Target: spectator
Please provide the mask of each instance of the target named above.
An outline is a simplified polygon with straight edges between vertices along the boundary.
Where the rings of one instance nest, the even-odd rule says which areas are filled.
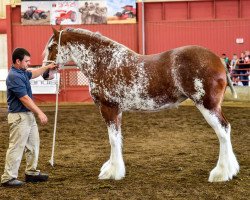
[[[230,62],[229,59],[224,52],[222,55],[222,59],[223,59],[229,71]]]
[[[245,51],[245,63],[250,63],[250,52],[249,51]]]
[[[240,59],[239,57],[238,63],[244,63],[245,61],[245,53],[243,52],[241,52]]]
[[[238,76],[233,76],[238,73],[235,69],[239,68],[238,67],[237,64],[239,61],[239,60],[236,54],[233,54],[233,56],[230,62],[230,72],[232,76],[232,80],[234,85],[238,85],[238,80],[239,80]]]
[[[247,71],[245,70],[239,70],[240,77],[241,83],[242,81],[243,86],[248,86],[249,84],[249,80],[247,75]],[[238,64],[244,64],[249,63],[249,51],[247,51],[244,53],[242,52],[238,62]],[[244,66],[239,65],[239,69],[243,69],[246,67]]]

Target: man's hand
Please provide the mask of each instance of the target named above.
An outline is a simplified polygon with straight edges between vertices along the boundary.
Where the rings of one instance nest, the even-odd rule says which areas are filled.
[[[53,69],[57,68],[57,64],[56,64],[53,62],[45,67],[49,68],[47,69]]]
[[[39,118],[42,125],[45,125],[48,121],[48,119],[46,115],[42,112],[38,114],[38,118]]]
[[[43,66],[39,68],[32,70],[32,79],[35,78],[36,78],[44,73],[44,72],[48,70],[52,70],[57,68],[57,64],[56,64],[52,62],[52,63],[46,66]]]
[[[48,122],[48,118],[47,117],[43,112],[33,101],[28,95],[26,95],[22,97],[21,96],[20,100],[25,107],[30,110],[34,113],[37,114],[38,118],[39,118],[42,125],[46,124]]]

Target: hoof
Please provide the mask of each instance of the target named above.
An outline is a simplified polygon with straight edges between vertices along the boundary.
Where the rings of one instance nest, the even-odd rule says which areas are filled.
[[[125,177],[125,167],[123,162],[118,165],[117,163],[116,165],[109,160],[102,166],[101,171],[98,178],[101,179],[109,179],[120,180]]]
[[[232,166],[224,167],[216,166],[210,173],[209,180],[207,181],[212,182],[219,182],[228,181],[232,179],[239,171],[239,165],[236,159]]]

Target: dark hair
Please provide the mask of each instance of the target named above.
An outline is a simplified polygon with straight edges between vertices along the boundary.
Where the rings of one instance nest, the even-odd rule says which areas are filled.
[[[12,56],[12,61],[15,65],[17,59],[19,59],[21,62],[24,58],[24,56],[29,56],[30,58],[30,54],[26,49],[22,48],[17,48],[13,51]]]

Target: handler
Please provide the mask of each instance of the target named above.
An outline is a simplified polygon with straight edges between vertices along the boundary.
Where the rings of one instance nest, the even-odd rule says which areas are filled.
[[[26,70],[30,64],[30,54],[26,49],[20,48],[16,48],[12,55],[13,64],[9,72],[6,80],[7,90],[8,116],[8,122],[10,130],[9,145],[6,155],[5,168],[4,173],[1,178],[1,182],[2,186],[8,186],[12,187],[16,186],[20,186],[24,184],[24,182],[17,180],[19,167],[23,156],[23,152],[25,152],[26,159],[25,182],[40,182],[48,180],[48,175],[37,170],[40,142],[38,129],[35,117],[33,113],[36,113],[42,125],[46,124],[48,120],[47,116],[39,108],[32,99],[32,93],[29,80],[37,77],[44,73],[48,69],[56,68],[56,65],[52,63],[49,65],[30,71]]]

